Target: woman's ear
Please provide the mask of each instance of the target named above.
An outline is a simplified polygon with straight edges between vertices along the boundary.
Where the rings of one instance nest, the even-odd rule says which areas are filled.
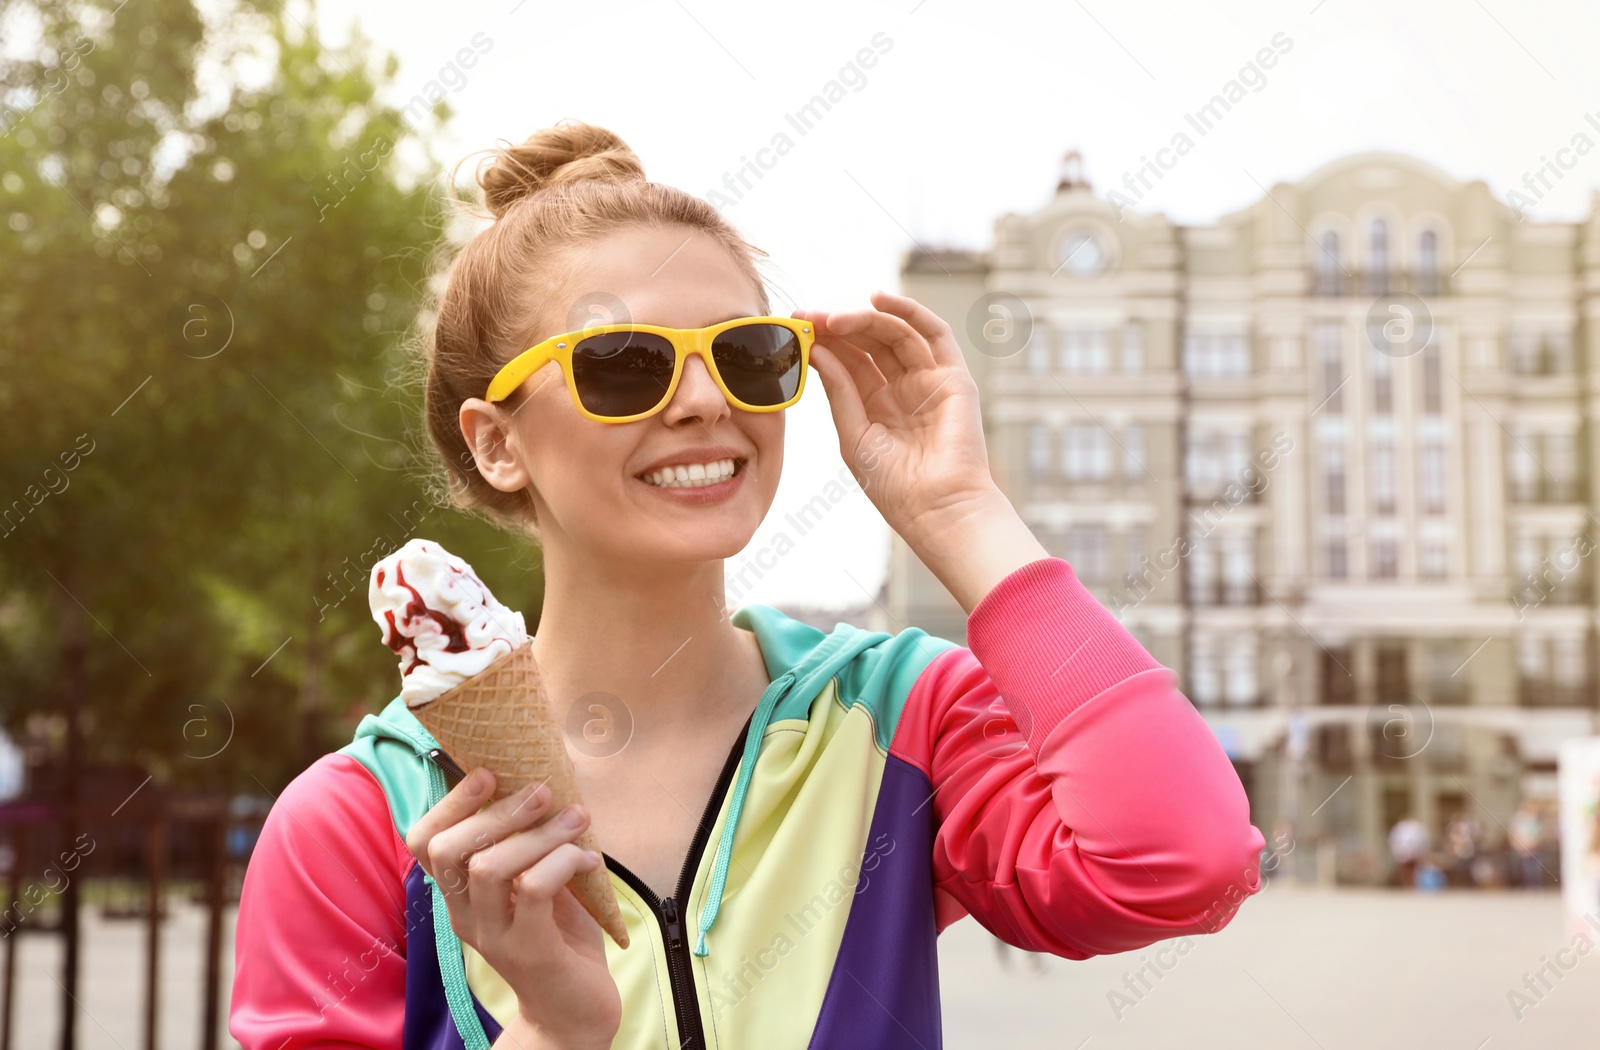
[[[532,480],[522,461],[515,431],[511,425],[511,416],[494,404],[479,398],[469,398],[462,403],[459,416],[461,430],[479,473],[492,486],[500,491],[514,492],[528,488]]]

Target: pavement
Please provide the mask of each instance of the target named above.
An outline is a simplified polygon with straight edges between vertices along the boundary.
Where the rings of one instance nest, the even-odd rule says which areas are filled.
[[[1005,949],[971,917],[944,931],[940,946],[945,1045],[954,1049],[1003,1047],[1010,1050],[1267,1050],[1496,1050],[1600,1047],[1600,950],[1578,954],[1564,930],[1560,900],[1555,892],[1455,891],[1427,894],[1385,890],[1311,890],[1271,883],[1218,934],[1175,940],[1130,953],[1075,962]],[[91,908],[86,914],[79,1050],[135,1050],[142,1046],[144,923],[100,918]],[[200,1046],[203,911],[174,900],[162,943],[163,987],[159,1046],[187,1050]],[[57,1044],[60,952],[55,937],[29,933],[19,938],[15,1046],[48,1050]],[[1544,966],[1548,991],[1534,978],[1529,992],[1524,976]],[[231,976],[232,942],[225,943],[224,995]],[[219,1047],[237,1046],[224,1032]]]

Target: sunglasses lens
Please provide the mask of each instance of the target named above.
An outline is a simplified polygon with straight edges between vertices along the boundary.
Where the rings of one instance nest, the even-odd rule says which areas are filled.
[[[748,405],[764,407],[781,404],[791,399],[798,388],[802,373],[800,343],[795,333],[781,325],[755,323],[730,329],[717,336],[713,343],[712,354],[723,381],[736,398]]]
[[[648,333],[618,332],[592,336],[581,340],[574,347],[571,361],[574,383],[583,406],[596,415],[622,417],[650,411],[663,400],[673,375],[676,357],[672,344],[663,337]]]

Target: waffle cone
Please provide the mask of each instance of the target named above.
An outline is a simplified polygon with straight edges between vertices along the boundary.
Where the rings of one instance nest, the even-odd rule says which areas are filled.
[[[547,783],[552,797],[544,819],[581,800],[573,767],[566,749],[560,724],[555,721],[530,644],[525,644],[433,700],[409,710],[462,770],[485,766],[496,776],[494,799],[504,798],[532,783]],[[606,867],[577,874],[566,886],[620,947],[628,946],[628,936]],[[601,852],[591,826],[575,840],[580,847]]]

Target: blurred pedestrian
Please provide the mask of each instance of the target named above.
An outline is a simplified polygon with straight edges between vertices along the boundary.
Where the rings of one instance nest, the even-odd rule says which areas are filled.
[[[1454,886],[1472,886],[1472,862],[1477,856],[1481,845],[1482,827],[1478,819],[1463,811],[1456,811],[1447,822],[1444,833],[1444,842],[1449,883]]]
[[[1417,865],[1430,848],[1430,837],[1427,830],[1415,816],[1408,814],[1391,828],[1389,835],[1389,848],[1400,886],[1410,889],[1416,885]]]
[[[1524,888],[1537,888],[1543,885],[1543,872],[1539,856],[1545,835],[1544,819],[1538,805],[1533,799],[1524,799],[1511,819],[1508,830],[1508,841],[1512,851],[1515,865],[1514,875],[1518,885]]]

